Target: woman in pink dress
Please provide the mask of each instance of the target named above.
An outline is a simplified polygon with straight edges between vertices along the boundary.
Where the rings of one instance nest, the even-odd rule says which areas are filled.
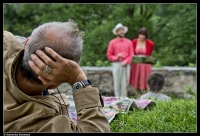
[[[152,65],[148,63],[143,62],[139,63],[133,63],[132,61],[131,66],[130,72],[130,76],[129,85],[130,83],[133,87],[136,94],[141,94],[146,93],[147,89],[149,88],[146,81],[147,77],[152,71]],[[143,27],[139,29],[138,33],[138,37],[132,40],[134,53],[133,60],[135,56],[136,57],[146,57],[151,56],[152,52],[154,48],[154,43],[152,40],[148,39],[148,32],[146,28],[144,27]]]

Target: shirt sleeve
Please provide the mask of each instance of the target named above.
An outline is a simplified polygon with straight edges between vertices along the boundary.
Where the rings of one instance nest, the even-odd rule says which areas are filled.
[[[150,52],[151,54],[154,49],[154,45],[155,45],[153,41],[152,40],[152,44],[151,48],[152,46],[151,51],[152,52]]]
[[[116,61],[118,58],[115,54],[114,56],[114,52],[113,41],[111,41],[108,46],[107,52],[107,56],[108,60],[110,60],[112,62]]]
[[[152,40],[148,39],[147,38],[147,43],[149,48],[147,49],[149,50],[147,54],[149,57],[151,55],[154,49],[154,42]]]
[[[102,98],[100,93],[98,89],[94,87],[90,87],[92,88],[84,88],[73,93],[74,100],[77,113],[77,124],[78,130],[80,130],[84,132],[110,132],[110,126],[108,121],[103,110],[103,106],[104,106]]]

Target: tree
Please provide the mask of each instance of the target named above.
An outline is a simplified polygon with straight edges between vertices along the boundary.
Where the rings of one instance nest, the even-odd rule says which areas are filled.
[[[196,4],[4,4],[4,29],[12,32],[13,34],[28,37],[34,28],[46,22],[55,21],[65,21],[69,19],[75,20],[78,24],[79,28],[85,32],[83,50],[83,55],[80,63],[83,66],[107,66],[111,65],[106,56],[106,52],[109,41],[115,37],[112,32],[112,30],[117,23],[121,23],[129,28],[129,29],[125,36],[131,40],[137,36],[137,31],[141,26],[145,26],[149,32],[149,36],[155,43],[155,49],[152,55],[158,59],[158,63],[153,66],[189,66],[187,65],[196,66]]]

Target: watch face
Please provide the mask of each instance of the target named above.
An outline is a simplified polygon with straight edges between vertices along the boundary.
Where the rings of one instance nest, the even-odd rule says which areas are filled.
[[[77,90],[83,88],[82,84],[80,82],[76,82],[73,87],[73,90]]]

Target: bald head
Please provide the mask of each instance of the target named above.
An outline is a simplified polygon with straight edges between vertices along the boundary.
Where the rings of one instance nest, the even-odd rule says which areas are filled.
[[[82,49],[83,39],[82,41],[83,32],[79,31],[79,30],[76,23],[72,20],[67,21],[69,22],[54,22],[46,23],[36,28],[32,33],[27,44],[26,51],[27,55],[30,56],[30,54],[35,53],[37,49],[44,50],[45,47],[49,47],[56,51],[58,54],[65,58],[73,60],[77,63],[80,59],[82,53]]]
[[[28,43],[27,41],[25,50],[21,67],[21,69],[23,76],[33,83],[35,82],[41,84],[41,81],[36,77],[38,76],[29,66],[28,62],[31,58],[30,59],[31,54],[35,54],[37,50],[41,50],[45,52],[52,60],[53,58],[44,51],[45,47],[49,47],[53,49],[56,52],[63,57],[74,61],[78,63],[80,60],[82,54],[82,50],[83,40],[82,38],[84,33],[83,32],[79,30],[76,23],[72,20],[68,20],[67,22],[52,22],[46,23],[34,29],[32,33],[29,38]]]

